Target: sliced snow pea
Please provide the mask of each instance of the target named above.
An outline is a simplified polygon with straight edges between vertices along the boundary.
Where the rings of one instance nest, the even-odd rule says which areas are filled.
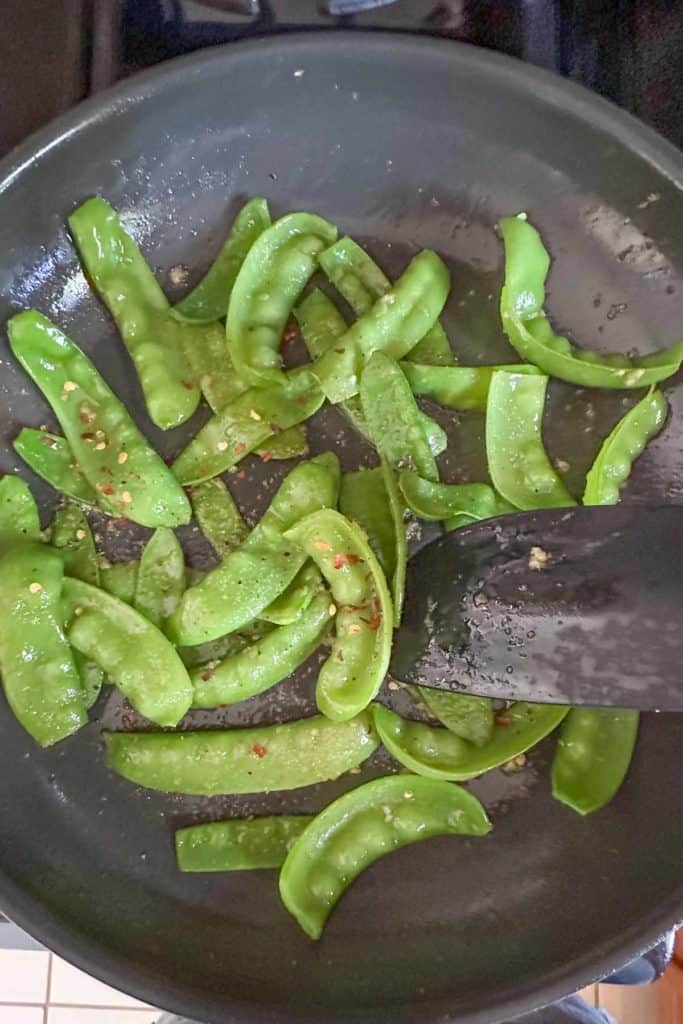
[[[483,836],[490,832],[491,825],[483,808],[475,797],[462,788],[440,780],[402,775],[375,779],[339,797],[315,817],[292,846],[282,867],[279,883],[281,898],[286,908],[311,938],[319,938],[329,914],[345,891],[362,871],[383,855],[408,844],[434,836],[449,834]]]
[[[176,460],[171,469],[183,485],[200,483],[229,469],[271,436],[307,419],[322,405],[324,397],[308,367],[300,367],[284,375],[283,382],[267,387],[252,388],[207,421]]]
[[[308,607],[293,623],[275,628],[262,639],[217,663],[212,662],[193,671],[191,677],[194,689],[193,706],[209,708],[239,702],[270,688],[296,670],[318,647],[335,610],[326,591],[321,590]]]
[[[100,573],[96,549],[87,518],[81,508],[73,504],[67,504],[56,511],[52,524],[50,543],[59,550],[67,575],[99,587]]]
[[[162,624],[175,609],[185,589],[185,566],[183,550],[174,532],[166,528],[158,528],[147,543],[140,558],[133,607],[157,627],[162,628]]]
[[[279,346],[287,320],[301,292],[316,269],[318,254],[337,238],[337,228],[322,218],[309,213],[293,213],[281,218],[259,236],[247,253],[234,283],[227,312],[226,333],[229,351],[234,365],[242,379],[254,387],[282,382],[282,373]]]
[[[238,213],[228,235],[212,265],[198,284],[180,301],[173,308],[174,315],[195,323],[208,323],[226,317],[229,298],[237,275],[248,252],[255,241],[271,223],[267,202],[264,198],[256,197],[245,204]]]
[[[312,815],[278,815],[253,819],[236,819],[197,825],[178,830],[175,834],[175,845],[179,869],[184,872],[207,872],[280,868],[293,843],[312,819]]]
[[[374,723],[383,745],[398,762],[419,775],[450,780],[457,777],[458,766],[467,760],[469,744],[458,735],[447,729],[435,728],[421,722],[404,719],[380,704],[374,704],[373,709]]]
[[[408,384],[397,363],[381,351],[375,351],[361,373],[360,394],[364,416],[373,442],[382,456],[394,469],[413,468],[422,476],[435,481],[439,478],[438,471],[424,427],[424,421]]]
[[[400,366],[414,394],[431,397],[442,405],[459,410],[485,410],[492,374],[497,370],[534,375],[542,373],[537,367],[524,363],[507,365],[474,367],[454,366],[438,366],[419,364],[415,362],[401,361]]]
[[[134,604],[139,566],[139,561],[127,561],[103,566],[100,571],[100,584],[103,590],[129,605]]]
[[[41,540],[41,532],[38,508],[28,485],[19,476],[7,475],[0,480],[0,546],[4,547],[18,540]]]
[[[612,708],[573,708],[569,712],[561,731],[552,767],[552,789],[554,797],[581,814],[587,814],[599,809],[609,802],[619,789],[627,773],[636,741],[639,719],[638,711]]]
[[[545,296],[545,280],[549,266],[549,256],[536,229],[520,216],[504,218],[499,224],[505,248],[505,283],[501,293],[500,308],[502,324],[510,342],[524,360],[537,366],[545,373],[581,386],[624,389],[647,386],[665,379],[677,372],[683,361],[683,342],[643,357],[632,359],[622,355],[606,355],[573,347],[566,338],[555,334],[543,308]]]
[[[486,446],[489,471],[495,488],[504,498],[520,509],[526,510],[575,505],[574,501],[550,463],[544,448],[542,436],[542,423],[548,377],[542,376],[529,376],[497,370],[492,377],[486,415]]]
[[[169,634],[181,645],[196,645],[241,628],[257,616],[286,589],[306,560],[306,554],[282,534],[301,517],[326,506],[336,506],[339,486],[339,467],[335,456],[324,456],[298,465],[287,476],[276,493],[267,511],[241,547],[231,553],[197,585],[186,590],[176,610],[168,621]]]
[[[260,614],[260,618],[276,625],[288,625],[296,621],[303,612],[307,609],[316,593],[322,585],[322,580],[319,572],[315,564],[309,561],[304,564],[285,591],[278,597]]]
[[[273,435],[254,449],[255,454],[265,461],[274,460],[284,460],[299,457],[307,457],[309,449],[305,425],[301,423]]]
[[[191,669],[206,665],[211,662],[217,662],[224,658],[243,650],[246,646],[261,639],[274,628],[271,624],[259,619],[238,632],[234,632],[220,637],[215,640],[199,645],[183,647],[179,648],[179,653],[186,667]]]
[[[630,410],[615,426],[604,442],[587,476],[583,500],[584,505],[610,505],[618,502],[620,489],[628,478],[633,462],[643,451],[647,443],[662,430],[668,414],[668,403],[660,391],[653,389]]]
[[[334,404],[349,399],[358,392],[361,374],[365,364],[374,351],[382,350],[389,356],[398,360],[405,356],[436,321],[445,303],[450,285],[450,275],[444,264],[434,252],[425,250],[415,257],[390,291],[383,295],[338,339],[338,343],[315,361],[313,369],[328,400]]]
[[[416,686],[415,689],[428,710],[449,730],[458,736],[478,746],[482,746],[491,739],[494,728],[494,715],[491,698],[462,693],[457,693],[424,686]]]
[[[206,481],[190,489],[190,498],[194,514],[202,532],[220,558],[241,544],[248,534],[248,528],[228,488],[222,479],[217,477]]]
[[[382,570],[362,530],[341,514],[328,508],[307,516],[295,524],[285,535],[288,540],[300,546],[316,563],[330,586],[337,609],[335,620],[336,633],[329,657],[321,667],[316,688],[316,700],[319,710],[332,720],[341,721],[349,719],[367,706],[377,693],[388,667],[391,646],[393,613],[391,597]]]
[[[69,622],[68,637],[73,647],[101,667],[106,674],[142,715],[161,726],[174,726],[191,706],[192,686],[185,667],[174,648],[159,630],[130,606],[102,590],[78,580],[65,578],[63,588],[63,605]]]
[[[67,441],[62,436],[31,428],[23,428],[13,443],[13,448],[33,471],[59,492],[77,501],[94,506],[98,506],[98,493],[86,480]]]
[[[100,666],[88,658],[84,657],[79,651],[73,649],[72,654],[79,675],[85,707],[89,709],[96,703],[104,683],[104,673]]]
[[[444,484],[425,479],[413,471],[405,470],[399,474],[399,487],[408,506],[418,517],[430,521],[449,519],[455,516],[462,516],[471,521],[483,519],[515,511],[515,507],[498,495],[493,487],[485,483],[462,484]]]
[[[62,559],[56,551],[43,544],[25,543],[6,554],[0,561],[0,611],[3,627],[0,631],[0,665],[6,698],[18,721],[41,746],[49,746],[72,734],[88,721],[80,678],[63,628],[61,599],[64,582]]]
[[[365,712],[349,721],[335,724],[321,715],[277,725],[264,725],[238,729],[167,733],[161,732],[105,733],[109,765],[122,776],[139,785],[163,791],[202,795],[253,793],[295,789],[334,779],[367,759],[379,745],[370,714]]]
[[[180,485],[163,461],[138,430],[125,408],[111,391],[94,366],[79,348],[48,320],[36,311],[29,310],[13,317],[8,324],[10,343],[16,357],[43,392],[53,409],[79,466],[88,482],[98,493],[98,502],[104,510],[116,516],[123,515],[145,526],[175,526],[189,521],[191,512],[189,503]]]
[[[203,395],[214,414],[234,400],[247,389],[247,385],[239,378],[231,361],[227,346],[224,325],[218,322],[200,327],[184,324],[184,331],[193,330],[193,336],[185,348],[185,352],[191,372],[192,381],[197,381]]]

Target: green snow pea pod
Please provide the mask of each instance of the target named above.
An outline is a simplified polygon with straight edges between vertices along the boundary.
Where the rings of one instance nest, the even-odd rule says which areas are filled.
[[[271,624],[259,619],[248,625],[242,630],[228,634],[203,644],[179,648],[179,653],[185,665],[190,669],[218,662],[224,658],[239,652],[249,645],[263,638],[274,628]]]
[[[106,674],[140,713],[160,726],[175,726],[192,704],[192,687],[187,671],[174,648],[158,629],[130,606],[102,590],[78,580],[65,578],[63,586],[63,603],[69,623],[68,638],[73,647],[101,667]]]
[[[98,492],[98,502],[104,510],[116,516],[122,515],[145,526],[175,526],[189,521],[191,512],[189,503],[180,485],[163,461],[138,430],[125,408],[113,394],[94,366],[75,344],[47,319],[35,311],[29,310],[13,317],[8,324],[10,343],[16,357],[43,392],[53,409],[76,460],[88,482]]]
[[[463,739],[481,747],[492,738],[494,727],[494,714],[491,699],[463,693],[462,694],[428,687],[415,686],[417,693],[428,709],[447,729]]]
[[[247,389],[247,385],[239,378],[231,361],[227,346],[223,324],[218,322],[199,327],[192,328],[187,323],[183,329],[193,331],[195,335],[190,340],[185,349],[186,355],[191,372],[192,381],[197,381],[202,393],[211,409],[215,413],[234,400]]]
[[[301,423],[273,435],[254,449],[255,454],[265,461],[274,460],[284,460],[299,457],[307,457],[309,449],[305,425]]]
[[[41,532],[38,508],[28,485],[19,476],[7,475],[0,480],[0,546],[4,548],[18,540],[41,540]]]
[[[524,360],[537,366],[545,373],[581,386],[624,389],[648,386],[665,379],[677,372],[683,360],[683,342],[643,357],[632,359],[622,355],[606,355],[573,347],[566,338],[555,334],[543,308],[545,296],[545,282],[550,260],[536,229],[524,219],[518,216],[505,218],[499,224],[505,248],[505,283],[501,293],[500,308],[502,324],[510,342]]]
[[[212,662],[193,671],[191,677],[194,689],[193,706],[208,708],[239,702],[268,689],[295,671],[318,647],[334,613],[335,607],[325,591],[320,591],[307,608],[293,623],[275,628],[262,639],[217,663]]]
[[[490,832],[491,825],[483,808],[475,797],[462,788],[440,780],[402,775],[375,779],[339,797],[316,816],[292,846],[282,867],[279,883],[281,900],[310,938],[319,939],[329,914],[345,891],[361,872],[385,854],[413,842],[439,835],[459,835],[484,836]]]
[[[56,511],[52,524],[50,543],[60,551],[66,574],[96,586],[100,585],[100,573],[96,549],[87,518],[81,508],[73,504],[67,504]]]
[[[285,591],[278,597],[260,614],[260,618],[276,625],[288,625],[296,621],[299,617],[309,606],[316,593],[321,588],[322,580],[320,574],[315,564],[309,561],[304,564]]]
[[[216,258],[203,278],[186,296],[173,307],[174,316],[196,323],[208,323],[226,317],[229,298],[238,273],[247,254],[255,241],[271,223],[267,202],[264,198],[256,197],[246,203],[238,213],[227,237]]]
[[[486,410],[491,375],[498,370],[524,374],[537,375],[542,372],[537,367],[527,364],[516,364],[478,367],[422,365],[414,362],[402,361],[400,366],[414,394],[431,397],[442,405],[459,410]]]
[[[606,805],[618,791],[627,773],[636,741],[639,719],[638,711],[609,708],[573,708],[569,712],[561,731],[552,767],[552,789],[554,797],[581,814],[588,814]]]
[[[421,722],[404,719],[380,704],[374,704],[373,709],[374,723],[383,745],[396,760],[411,771],[423,776],[451,780],[458,777],[458,767],[467,760],[469,744],[458,735],[447,729],[435,728]]]
[[[409,508],[420,518],[429,521],[447,520],[459,514],[471,521],[479,520],[515,511],[515,507],[500,497],[490,485],[482,483],[464,484],[444,484],[425,479],[413,471],[405,470],[399,474],[399,487]]]
[[[0,558],[0,613],[3,625],[0,635],[0,667],[6,698],[15,716],[27,732],[42,746],[49,746],[74,733],[88,722],[80,679],[63,627],[61,599],[64,581],[62,559],[56,551],[43,544],[24,543]]]
[[[223,556],[241,544],[248,534],[248,528],[227,486],[223,480],[217,477],[206,481],[190,489],[190,498],[194,514],[202,532],[219,556]]]
[[[450,286],[450,275],[444,264],[434,252],[425,250],[415,257],[390,291],[384,295],[346,331],[333,348],[329,349],[313,363],[313,369],[328,400],[334,404],[349,399],[359,391],[361,371],[373,352],[379,350],[396,360],[403,358],[436,321],[446,300]]]
[[[306,516],[286,532],[285,537],[300,546],[316,563],[330,586],[337,609],[335,620],[335,636],[329,657],[321,667],[316,688],[316,702],[320,711],[330,719],[340,721],[349,719],[366,707],[375,696],[387,671],[391,647],[393,614],[392,601],[382,570],[362,530],[341,514],[329,508]]]
[[[186,590],[177,608],[168,621],[167,629],[179,645],[196,645],[241,628],[257,616],[287,588],[306,560],[306,554],[282,534],[301,517],[326,506],[336,506],[339,486],[339,464],[334,456],[326,456],[297,465],[284,480],[263,517],[240,548],[231,553],[197,585]]]
[[[139,785],[163,791],[200,795],[238,794],[290,790],[333,779],[366,760],[379,745],[370,715],[366,712],[344,723],[333,723],[321,715],[277,725],[264,725],[240,729],[169,733],[105,733],[109,765],[122,776]]]
[[[175,834],[175,844],[179,869],[184,872],[207,872],[280,868],[293,843],[312,819],[313,815],[278,815],[253,819],[236,819],[197,825],[178,830]]]
[[[185,566],[183,550],[174,532],[165,528],[158,528],[147,543],[140,558],[133,607],[157,627],[162,628],[162,624],[175,609],[185,589]]]
[[[544,448],[542,436],[542,423],[548,377],[542,376],[527,376],[498,370],[492,377],[486,415],[486,446],[489,471],[495,488],[508,501],[518,508],[524,510],[576,505],[574,501],[550,463]]]
[[[337,238],[337,228],[316,214],[294,213],[281,218],[262,233],[249,249],[234,283],[227,312],[226,333],[229,351],[234,365],[241,377],[252,386],[281,383],[282,375],[279,348],[285,325],[300,294],[317,267],[317,255]]]
[[[662,430],[668,414],[668,403],[660,391],[653,389],[630,410],[615,426],[604,442],[587,476],[583,500],[584,505],[610,505],[618,502],[620,489],[629,477],[633,461],[643,452],[646,444]]]
[[[100,666],[91,660],[85,657],[78,650],[73,650],[72,654],[80,679],[85,708],[89,710],[97,701],[104,683],[104,673]]]
[[[320,255],[319,263],[331,282],[335,285],[357,316],[365,315],[376,300],[390,291],[393,285],[372,258],[351,237],[345,236]],[[407,355],[408,359],[430,364],[450,365],[456,361],[442,325],[437,320]]]
[[[273,435],[307,419],[323,404],[324,397],[310,371],[304,366],[286,373],[282,382],[268,387],[252,388],[207,421],[176,460],[172,468],[178,480],[184,485],[200,483],[226,471]]]
[[[131,606],[135,599],[139,566],[139,561],[128,561],[102,566],[100,572],[100,585],[102,589],[119,600]]]
[[[13,448],[33,471],[59,492],[77,501],[94,506],[98,506],[98,493],[86,480],[67,441],[62,436],[31,428],[23,428],[13,443]]]
[[[440,476],[425,432],[423,419],[409,386],[397,363],[381,351],[377,351],[372,354],[361,375],[360,392],[363,411],[373,442],[384,459],[396,470],[407,467],[414,468],[421,476],[437,481]]]

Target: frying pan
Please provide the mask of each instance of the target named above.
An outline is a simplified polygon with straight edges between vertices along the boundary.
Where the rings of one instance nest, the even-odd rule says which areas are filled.
[[[557,322],[605,350],[647,349],[678,340],[683,324],[683,160],[675,150],[632,119],[580,89],[512,60],[450,42],[398,35],[335,32],[248,42],[163,65],[83,105],[26,143],[2,167],[0,191],[0,314],[33,304],[58,321],[89,353],[165,456],[178,452],[197,425],[162,436],[149,425],[126,353],[105,313],[85,284],[64,228],[65,217],[82,198],[101,192],[117,206],[166,285],[168,269],[182,262],[198,277],[210,262],[238,204],[246,195],[267,194],[275,212],[311,208],[361,240],[394,275],[418,247],[435,247],[451,266],[454,288],[444,320],[463,363],[511,359],[496,314],[502,255],[492,227],[499,215],[526,209],[555,254],[548,302]],[[171,833],[190,821],[283,809],[315,810],[360,777],[291,794],[207,800],[140,791],[108,771],[101,756],[100,729],[130,722],[115,695],[106,695],[86,730],[51,751],[37,750],[3,705],[0,757],[0,905],[20,924],[79,967],[154,1004],[209,1022],[448,1022],[491,1024],[542,1005],[615,969],[683,916],[683,819],[679,801],[683,716],[645,716],[632,771],[614,803],[585,821],[549,797],[551,742],[534,751],[524,771],[490,774],[472,785],[495,822],[492,837],[477,841],[441,839],[402,850],[367,871],[341,903],[319,945],[308,942],[279,905],[274,873],[182,877],[175,868]],[[555,383],[546,433],[550,453],[571,463],[569,483],[577,490],[605,432],[624,410],[623,395],[586,393]],[[628,498],[682,499],[683,391],[669,381],[673,421],[635,467]],[[51,423],[46,406],[4,348],[0,386],[3,472],[17,467],[9,444],[20,424]],[[295,717],[309,711],[314,663],[300,680],[248,706],[194,719],[200,725]],[[452,443],[444,475],[481,480],[482,417],[474,415],[448,420]],[[348,468],[370,458],[328,409],[311,432],[315,451],[334,446]],[[261,511],[283,467],[251,467],[236,494],[251,515]],[[117,535],[112,557],[129,557],[141,536],[134,530]],[[46,514],[56,496],[30,478]],[[183,537],[196,564],[204,555],[191,529]],[[381,756],[360,778],[383,771]]]

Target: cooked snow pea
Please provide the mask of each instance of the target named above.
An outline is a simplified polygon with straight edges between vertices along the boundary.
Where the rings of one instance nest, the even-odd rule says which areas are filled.
[[[333,723],[321,715],[277,725],[264,725],[239,729],[168,733],[159,732],[105,733],[109,765],[124,777],[139,785],[163,791],[200,795],[254,793],[295,789],[334,779],[367,759],[379,745],[370,714],[365,712],[344,723]]]
[[[618,502],[620,489],[628,478],[633,462],[643,451],[647,443],[662,430],[668,414],[668,403],[661,392],[653,389],[618,422],[604,442],[587,476],[583,500],[584,505],[609,505]]]
[[[490,832],[491,825],[483,808],[475,797],[462,788],[443,781],[406,775],[375,779],[339,797],[316,816],[293,845],[282,867],[279,883],[281,897],[285,906],[312,939],[319,938],[329,914],[344,892],[362,871],[384,854],[413,842],[438,835],[450,834],[484,836]]]
[[[338,229],[321,217],[306,213],[293,213],[281,218],[259,236],[247,253],[234,283],[227,311],[226,332],[228,347],[233,363],[239,374],[249,385],[262,386],[282,382],[282,373],[279,347],[286,322],[301,292],[316,269],[318,254],[336,239]]]
[[[133,607],[159,628],[175,609],[185,589],[185,566],[183,550],[174,532],[164,527],[156,530],[147,543],[140,557]]]
[[[237,819],[213,822],[192,826],[175,831],[175,845],[179,870],[185,872],[207,872],[279,868],[295,840],[312,820],[313,815],[278,815],[251,819]]]
[[[448,438],[445,431],[438,422],[418,408],[419,420],[421,422],[431,454],[436,457],[446,450],[448,443]]]
[[[91,362],[78,347],[47,319],[35,311],[29,310],[13,317],[8,324],[10,343],[16,357],[43,392],[53,409],[76,460],[87,480],[98,492],[98,504],[113,515],[126,517],[146,526],[175,526],[189,521],[191,512],[189,503],[180,485],[163,461],[138,430],[122,403],[117,399]]]
[[[373,708],[374,723],[383,745],[396,760],[410,770],[422,776],[451,780],[457,776],[458,766],[467,760],[470,745],[458,735],[446,728],[435,728],[421,722],[404,719],[378,703]]]
[[[191,328],[185,324],[185,330],[192,330],[194,334],[185,350],[193,381],[197,381],[202,393],[214,414],[234,400],[247,389],[247,385],[239,378],[231,361],[227,346],[223,324],[217,322],[200,327]]]
[[[255,241],[271,223],[267,202],[264,198],[256,197],[245,204],[237,215],[226,240],[208,271],[197,285],[172,308],[175,315],[195,323],[208,323],[226,317],[229,298],[237,275],[248,252]]]
[[[368,311],[376,300],[390,291],[392,284],[372,258],[351,237],[345,236],[320,255],[319,262],[329,279],[337,288],[358,317]],[[442,325],[437,320],[407,355],[408,359],[429,364],[451,365],[456,361]]]
[[[56,511],[52,524],[50,540],[51,544],[59,550],[67,575],[99,587],[100,573],[96,549],[87,518],[81,508],[73,504],[67,504]]]
[[[442,405],[459,410],[485,410],[487,402],[491,376],[497,370],[534,375],[542,373],[537,367],[524,363],[517,364],[475,367],[453,366],[438,366],[419,364],[414,362],[402,361],[400,366],[414,394],[431,397]]]
[[[19,476],[7,475],[0,480],[0,547],[4,548],[19,540],[41,540],[41,532],[38,508],[28,485]]]
[[[79,675],[85,707],[89,709],[96,703],[104,683],[104,673],[100,666],[76,650],[72,650],[72,655]]]
[[[409,508],[420,518],[429,521],[449,519],[457,515],[465,517],[471,522],[515,511],[515,507],[499,496],[491,485],[482,483],[464,484],[443,484],[422,478],[415,472],[405,470],[399,474],[399,487]]]
[[[494,728],[494,713],[491,699],[464,693],[451,692],[430,687],[416,686],[415,689],[427,708],[446,728],[460,737],[478,746],[482,746],[491,739]]]
[[[59,492],[77,501],[94,506],[98,505],[98,493],[86,480],[67,441],[62,436],[31,428],[23,428],[13,443],[13,448],[33,471]]]
[[[191,706],[192,686],[186,669],[174,648],[159,630],[130,606],[102,590],[78,580],[65,578],[63,586],[63,604],[69,625],[68,638],[73,647],[100,666],[106,674],[142,715],[161,726],[174,726]]]
[[[293,623],[275,628],[262,639],[217,663],[213,662],[194,670],[191,674],[194,691],[193,706],[208,708],[239,702],[268,689],[292,673],[316,650],[335,611],[325,590],[321,590],[308,607]]]
[[[323,507],[336,505],[339,486],[339,469],[336,457],[328,455],[298,465],[287,476],[276,493],[267,511],[241,547],[231,553],[197,585],[186,590],[167,627],[177,644],[196,645],[241,628],[257,616],[286,589],[306,560],[306,553],[282,534],[300,518]]]
[[[285,373],[283,382],[267,387],[252,388],[207,421],[175,461],[172,468],[178,480],[184,485],[200,483],[229,469],[271,436],[307,419],[322,405],[324,397],[313,376],[305,366]]]
[[[350,327],[333,348],[329,349],[315,361],[313,369],[328,400],[334,404],[349,399],[358,392],[361,374],[365,364],[374,351],[381,350],[396,360],[403,358],[436,321],[446,300],[450,285],[450,275],[444,264],[434,252],[426,250],[416,256],[390,291],[376,301],[373,306]]]
[[[15,716],[28,733],[42,746],[49,746],[72,734],[88,721],[80,678],[63,628],[61,599],[64,582],[62,559],[56,551],[43,544],[24,543],[0,558],[0,615],[3,625],[0,635],[0,667],[6,698]]]
[[[129,605],[134,604],[139,566],[139,561],[128,561],[102,566],[100,572],[100,586],[108,593]]]
[[[207,643],[193,646],[181,647],[179,653],[186,667],[191,669],[206,665],[211,662],[217,662],[224,658],[243,650],[248,645],[261,639],[274,628],[271,624],[260,619],[251,623],[242,630],[225,635]]]
[[[439,478],[437,466],[425,431],[423,419],[409,386],[397,363],[381,351],[375,351],[361,373],[360,394],[364,416],[373,442],[384,459],[395,469],[412,468],[422,476],[435,481]]]
[[[254,449],[254,453],[265,461],[274,460],[283,460],[301,457],[306,457],[309,453],[309,448],[305,424],[300,423],[274,434]]]
[[[677,372],[683,361],[683,342],[643,357],[632,359],[622,355],[607,355],[574,347],[566,338],[555,334],[543,308],[545,296],[545,280],[549,266],[549,256],[536,229],[521,216],[504,218],[499,224],[505,248],[505,283],[501,293],[500,308],[502,324],[510,342],[524,360],[537,366],[545,373],[581,386],[625,389],[647,386],[667,378]]]
[[[340,513],[328,508],[304,517],[286,532],[285,537],[300,546],[316,563],[330,586],[337,609],[335,619],[335,636],[329,656],[320,669],[316,689],[316,702],[320,711],[330,719],[338,721],[349,719],[367,706],[376,694],[387,671],[391,647],[393,614],[391,597],[382,570],[362,530]]]
[[[636,741],[639,719],[638,711],[612,708],[573,708],[569,712],[561,731],[552,767],[552,786],[553,796],[579,813],[584,815],[599,809],[609,802],[619,789],[627,773]]]
[[[315,564],[309,561],[304,564],[285,591],[260,613],[260,618],[276,625],[288,625],[296,621],[303,612],[307,609],[316,593],[320,589],[322,582],[320,574]]]
[[[542,424],[548,378],[544,376],[529,376],[497,370],[492,376],[486,415],[486,447],[489,471],[495,488],[503,497],[519,509],[526,510],[575,505],[574,501],[550,463],[543,444]]]
[[[190,498],[194,514],[202,532],[220,558],[241,544],[248,534],[248,528],[228,488],[222,479],[217,477],[206,481],[190,489]]]

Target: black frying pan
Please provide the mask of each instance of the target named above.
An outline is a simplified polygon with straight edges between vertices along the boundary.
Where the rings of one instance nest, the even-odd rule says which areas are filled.
[[[0,315],[34,303],[83,343],[164,454],[183,445],[182,431],[163,436],[149,427],[126,353],[102,308],[86,288],[64,229],[65,216],[82,198],[99,191],[123,211],[161,277],[179,261],[202,273],[244,195],[266,194],[276,211],[310,208],[336,221],[396,274],[416,247],[436,247],[453,269],[453,292],[445,319],[463,363],[511,358],[495,314],[502,255],[491,226],[500,214],[528,209],[558,259],[550,280],[550,306],[559,323],[604,349],[645,349],[677,340],[683,330],[683,159],[665,142],[603,101],[529,66],[457,44],[396,35],[335,33],[246,43],[167,64],[84,105],[30,141],[2,166],[0,190]],[[278,903],[275,874],[182,877],[175,869],[171,832],[191,820],[280,809],[313,810],[359,778],[287,796],[201,800],[141,792],[108,772],[102,760],[99,728],[122,721],[116,697],[101,700],[91,726],[53,751],[40,752],[1,706],[0,789],[0,905],[23,926],[87,971],[156,1004],[211,1022],[460,1022],[489,1024],[543,1004],[606,973],[639,951],[683,914],[683,818],[679,800],[683,716],[646,716],[629,780],[611,806],[584,821],[549,797],[551,743],[533,753],[529,768],[512,775],[497,773],[473,784],[496,825],[490,840],[437,840],[400,851],[368,871],[344,899],[317,946],[305,939]],[[623,410],[621,395],[588,394],[557,384],[547,441],[552,454],[570,462],[576,488],[604,433]],[[683,391],[669,383],[674,421],[636,466],[629,496],[682,500]],[[4,472],[17,465],[8,444],[20,424],[49,422],[46,406],[4,349],[0,390]],[[464,415],[452,438],[449,472],[480,479],[481,417]],[[252,716],[295,717],[309,707],[311,671],[306,679],[249,709]],[[261,510],[276,473],[268,466],[260,484],[251,470],[239,498],[254,511]],[[327,412],[314,433],[318,449],[338,440],[339,419]],[[366,455],[353,442],[338,450],[349,467]],[[55,497],[31,479],[46,510]],[[237,711],[211,722],[245,720]]]

